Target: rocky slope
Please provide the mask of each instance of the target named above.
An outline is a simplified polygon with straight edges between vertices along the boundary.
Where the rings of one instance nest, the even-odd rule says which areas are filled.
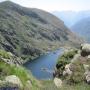
[[[25,61],[20,57],[15,56],[15,55],[10,52],[7,52],[3,50],[0,50],[0,60],[3,61],[8,64],[15,65],[13,64],[17,65],[21,65],[25,63]]]
[[[80,39],[70,31],[69,30],[64,24],[63,22],[53,15],[49,13],[38,9],[30,8],[26,8],[9,1],[5,1],[0,3],[0,48],[5,50],[11,52],[17,56],[19,56],[23,58],[24,59],[33,59],[33,58],[38,56],[47,51],[50,50],[57,48],[58,48],[63,45],[63,46],[68,45],[74,45],[74,46],[79,44],[80,43]]]
[[[85,18],[81,20],[74,24],[71,28],[71,30],[77,34],[82,37],[88,42],[90,43],[90,36],[89,38],[90,32],[90,17],[86,18]]]
[[[34,78],[30,72],[31,71],[26,70],[23,66],[19,65],[23,63],[23,60],[21,58],[17,57],[9,52],[8,52],[1,50],[0,51],[0,90],[35,90],[40,88],[41,86],[40,87],[40,82]]]
[[[59,59],[56,65],[56,70],[54,74],[54,76],[60,78],[61,80],[61,82],[63,82],[67,84],[68,85],[80,85],[81,83],[81,85],[85,84],[83,85],[88,84],[86,85],[90,84],[90,44],[83,44],[82,46],[81,44],[81,49],[77,50],[78,49],[74,50],[76,49],[71,49],[67,51],[65,51],[65,52]],[[88,89],[87,89],[85,90],[90,90]]]

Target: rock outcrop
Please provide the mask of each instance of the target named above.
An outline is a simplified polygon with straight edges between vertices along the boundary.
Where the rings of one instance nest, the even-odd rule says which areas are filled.
[[[70,69],[70,64],[68,64],[65,66],[65,70],[63,72],[63,76],[70,75],[72,74],[72,71]]]
[[[81,47],[81,56],[86,56],[90,55],[90,44],[82,44]]]
[[[22,65],[24,62],[24,60],[20,57],[15,56],[15,55],[10,52],[4,51],[5,50],[0,50],[0,60],[5,61],[3,62],[7,63],[11,65],[15,64],[16,65]]]
[[[63,57],[62,55],[58,62],[58,69],[56,65],[56,71],[55,71],[59,79],[60,78],[64,78],[64,82],[66,79],[67,83],[76,83],[74,84],[79,83],[86,81],[86,83],[90,84],[90,44],[82,44],[81,47],[81,49],[78,49],[78,51],[76,53],[72,54],[71,50],[70,52],[66,52],[69,54],[64,53]],[[72,56],[73,54],[75,56]]]

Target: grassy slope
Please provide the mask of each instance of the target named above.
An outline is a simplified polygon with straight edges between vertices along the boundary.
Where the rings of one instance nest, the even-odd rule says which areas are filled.
[[[30,80],[32,83],[32,90],[39,89],[40,83],[40,82],[33,77],[31,73],[21,66],[15,67],[17,66],[7,64],[3,62],[0,61],[0,79],[3,80],[4,80],[5,77],[9,75],[15,75],[19,77],[21,81],[25,88],[26,82],[28,80]]]
[[[11,75],[16,75],[18,78],[19,76],[19,78],[21,81],[24,87],[25,87],[27,81],[30,80],[32,85],[32,90],[35,90],[39,88],[40,86],[40,82],[33,77],[30,71],[29,71],[25,68],[23,66],[19,66],[18,64],[18,66],[13,64],[13,65],[8,64],[2,60],[5,59],[9,59],[13,57],[7,52],[3,50],[0,50],[0,57],[4,58],[1,60],[0,61],[0,80],[4,80],[5,77]],[[13,58],[12,60],[14,60]]]

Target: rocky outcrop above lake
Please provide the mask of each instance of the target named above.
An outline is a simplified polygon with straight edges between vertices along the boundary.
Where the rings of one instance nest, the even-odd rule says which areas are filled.
[[[56,77],[60,78],[60,79],[68,84],[78,84],[83,82],[89,84],[90,84],[90,56],[89,58],[90,54],[90,44],[82,44],[80,49],[73,49],[66,51],[68,52],[64,52],[64,54],[59,58],[57,63],[56,65],[56,69],[54,75]]]

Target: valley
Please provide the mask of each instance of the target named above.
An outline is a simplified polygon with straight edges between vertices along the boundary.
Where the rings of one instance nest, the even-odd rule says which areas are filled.
[[[90,42],[89,33],[90,35],[89,28],[90,24],[89,17],[89,11],[85,12],[81,12],[77,14],[74,13],[76,12],[66,12],[61,15],[62,17],[55,15],[60,12],[56,12],[52,13],[39,9],[35,8],[28,8],[11,1],[3,1],[1,2],[0,3],[0,90],[7,90],[7,89],[11,90],[15,89],[16,90],[90,90],[90,46]],[[68,13],[67,16],[64,14]],[[84,14],[82,16],[82,13],[86,13]],[[66,18],[69,17],[71,18]]]

